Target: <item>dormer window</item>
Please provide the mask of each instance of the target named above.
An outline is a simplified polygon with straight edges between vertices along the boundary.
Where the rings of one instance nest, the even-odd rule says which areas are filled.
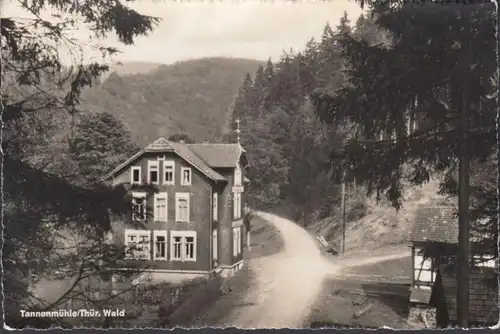
[[[159,165],[158,161],[155,161],[151,160],[149,161],[148,162],[148,183],[153,184],[158,184],[159,182]]]
[[[191,168],[183,167],[181,169],[181,185],[191,185],[191,179],[192,177],[191,172]]]
[[[242,174],[240,166],[238,166],[240,165],[236,166],[234,173],[234,185],[237,186],[241,186],[242,184]]]
[[[174,161],[165,161],[163,165],[163,172],[164,176],[163,183],[166,184],[171,185],[175,184],[174,177],[175,164]]]
[[[140,184],[141,182],[141,167],[139,166],[134,166],[132,167],[131,168],[131,184]]]

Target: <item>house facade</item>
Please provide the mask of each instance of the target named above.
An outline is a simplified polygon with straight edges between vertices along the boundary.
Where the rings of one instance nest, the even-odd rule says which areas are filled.
[[[248,164],[245,150],[238,144],[188,144],[169,141],[160,137],[110,172],[105,179],[115,184],[131,184],[131,209],[129,214],[114,218],[112,224],[112,239],[116,244],[125,246],[126,252],[119,266],[125,270],[140,266],[158,278],[171,273],[193,276],[208,275],[218,271],[223,275],[230,275],[243,266],[243,253],[245,238],[243,219],[245,203],[245,174]],[[142,190],[145,186],[155,188],[154,192]]]

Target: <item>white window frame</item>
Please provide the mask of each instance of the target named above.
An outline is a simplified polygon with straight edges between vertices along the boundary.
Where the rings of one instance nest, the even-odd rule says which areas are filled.
[[[189,186],[192,185],[192,177],[193,177],[192,173],[192,169],[189,167],[181,167],[181,185],[185,186]],[[187,182],[185,182],[184,177],[184,173],[185,171],[189,171],[189,181]]]
[[[234,171],[234,185],[237,186],[241,186],[242,184],[242,172],[240,167],[238,163]]]
[[[233,218],[234,220],[242,218],[241,217],[241,193],[238,192],[234,192],[233,195]]]
[[[133,184],[141,184],[142,175],[141,174],[141,166],[132,166],[131,169],[130,183]],[[136,183],[134,180],[134,171],[138,171],[139,177],[139,179]]]
[[[139,198],[143,198],[144,199],[143,203],[144,207],[144,218],[142,219],[135,219],[134,212],[132,212],[132,221],[146,221],[147,219],[147,193],[143,192],[133,192],[132,195],[132,205],[136,205],[135,200]]]
[[[154,184],[158,185],[160,180],[160,174],[159,165],[159,161],[157,160],[149,160],[148,163],[148,183],[150,184]],[[156,182],[152,182],[151,179],[151,172],[153,171],[153,167],[156,167],[157,179],[157,181]]]
[[[135,254],[126,254],[126,258],[128,259],[143,260],[150,260],[151,258],[151,231],[149,230],[132,230],[126,229],[125,232],[125,247],[130,247],[129,238],[129,236],[134,236],[138,239],[141,237],[147,236],[148,240],[148,243],[144,245],[146,247],[146,251],[143,251],[142,254],[141,253]]]
[[[170,160],[165,160],[163,164],[163,184],[166,185],[174,185],[175,183],[175,162]],[[166,176],[167,167],[171,167],[172,169],[172,179],[171,181],[167,181]]]
[[[218,219],[218,193],[216,192],[213,193],[212,202],[212,217],[213,221],[217,221]]]
[[[170,231],[171,249],[171,254],[170,259],[171,261],[192,262],[196,262],[197,254],[197,231]],[[193,238],[193,258],[188,258],[186,254],[187,238],[191,237]],[[174,257],[175,254],[174,249],[174,238],[177,237],[181,239],[180,248],[180,257]]]
[[[233,256],[235,257],[241,254],[241,227],[234,227],[232,233],[233,231],[233,243],[232,241],[233,247]]]
[[[168,232],[165,230],[154,230],[153,233],[153,260],[164,260],[164,261],[168,260]],[[165,255],[164,257],[156,256],[157,237],[160,237],[164,237],[165,247]]]
[[[154,221],[167,222],[168,220],[168,193],[166,192],[162,192],[154,194]],[[163,199],[165,204],[164,211],[164,216],[160,219],[160,214],[158,206],[158,199]]]
[[[218,260],[218,230],[216,229],[214,229],[212,233],[212,259],[214,260]]]
[[[181,193],[179,192],[175,194],[175,221],[178,222],[189,222],[190,220],[190,194],[188,193]],[[179,202],[182,198],[183,199],[187,201],[187,217],[184,219],[180,219],[183,217],[180,217]]]

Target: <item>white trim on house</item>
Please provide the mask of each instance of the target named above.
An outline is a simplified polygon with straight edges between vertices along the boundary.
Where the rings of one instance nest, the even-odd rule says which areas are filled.
[[[189,167],[181,167],[181,185],[185,186],[189,186],[192,185],[192,169]],[[187,176],[188,176],[187,178],[185,177],[186,173],[187,172],[188,172]]]
[[[126,259],[131,259],[150,260],[151,256],[151,230],[134,230],[126,229],[124,233],[125,237],[124,244],[126,248],[132,246],[129,244],[135,244],[137,249],[132,252],[137,254],[126,254]],[[139,239],[145,238],[143,237],[147,238],[143,242]],[[143,243],[142,247],[136,245]]]
[[[168,222],[168,193],[166,192],[162,192],[154,194],[154,221]]]
[[[141,218],[137,218],[135,214],[133,207],[132,210],[132,220],[135,221],[145,221],[147,217],[147,193],[143,192],[133,192],[132,195],[132,206],[139,205],[143,205],[143,217]],[[136,203],[136,199],[143,199],[143,202],[140,204]]]
[[[235,168],[234,171],[234,185],[237,186],[241,186],[242,184],[242,172],[239,163],[238,163]]]
[[[212,259],[214,260],[218,260],[218,232],[215,228],[212,233],[212,249],[213,247],[212,255]]]
[[[153,233],[153,260],[162,260],[166,261],[168,258],[168,236],[167,238],[168,232],[165,230],[154,230]],[[161,242],[162,243],[163,243],[163,250],[164,256],[157,256],[157,248]],[[163,237],[163,242],[157,240],[158,237]]]
[[[197,231],[170,231],[171,248],[170,259],[172,261],[189,261],[196,262],[197,244]],[[192,242],[188,241],[193,238]]]
[[[217,221],[218,219],[218,193],[216,192],[213,193],[212,204],[212,217],[213,221]]]
[[[133,184],[141,184],[142,175],[141,174],[141,166],[131,166],[130,179],[130,183]],[[138,181],[134,181],[134,171],[138,171]]]
[[[240,219],[241,217],[241,193],[233,193],[233,219]]]
[[[147,177],[149,185],[150,184],[159,184],[160,176],[159,166],[159,162],[157,159],[156,161],[152,160],[148,160],[148,173]],[[151,174],[152,172],[156,172],[156,181],[152,181]]]
[[[175,221],[178,222],[189,222],[190,220],[190,194],[188,193],[183,193],[179,192],[175,194]],[[180,208],[180,201],[185,199],[187,208]]]
[[[175,162],[172,160],[165,160],[163,164],[163,184],[166,185],[174,185],[175,183]],[[171,180],[167,180],[166,173],[167,173],[167,169],[169,169],[169,173],[171,173]]]
[[[241,227],[236,227],[234,228],[233,229],[233,256],[237,256],[237,255],[241,254]]]

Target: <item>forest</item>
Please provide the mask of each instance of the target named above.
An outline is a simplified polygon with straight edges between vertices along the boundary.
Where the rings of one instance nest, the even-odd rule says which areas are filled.
[[[396,208],[401,207],[405,187],[422,185],[434,176],[440,179],[441,193],[457,200],[461,184],[470,184],[466,214],[459,219],[471,219],[471,233],[490,235],[482,240],[486,252],[497,254],[498,216],[497,102],[498,70],[496,51],[494,8],[491,3],[457,6],[434,3],[416,5],[374,0],[365,2],[369,10],[352,24],[345,14],[336,27],[326,25],[320,40],[310,40],[302,51],[285,52],[277,62],[269,61],[243,77],[233,104],[230,125],[241,119],[241,141],[251,160],[249,203],[254,208],[277,212],[289,216],[304,226],[321,219],[339,214],[343,181],[348,184],[348,190],[389,202]],[[104,235],[109,229],[110,214],[121,214],[130,209],[126,186],[114,188],[100,182],[100,176],[135,152],[146,138],[134,135],[116,113],[123,107],[130,111],[145,112],[139,95],[135,106],[125,96],[116,111],[85,112],[81,95],[109,67],[100,63],[64,65],[52,43],[61,43],[75,22],[62,18],[57,25],[36,16],[45,8],[73,12],[94,23],[90,31],[93,38],[115,33],[124,45],[133,44],[135,38],[153,30],[159,19],[142,15],[120,4],[100,1],[88,2],[80,7],[69,3],[35,1],[24,5],[36,18],[23,23],[13,18],[2,18],[2,109],[3,269],[6,319],[15,326],[48,327],[48,319],[19,319],[19,309],[36,308],[43,310],[65,305],[71,293],[95,305],[109,302],[106,295],[99,300],[75,288],[77,283],[103,274],[104,269],[115,262],[121,251],[105,242]],[[29,288],[35,279],[65,267],[80,280],[66,293],[52,302],[39,300]],[[234,134],[220,125],[205,134],[207,140],[235,141]],[[206,115],[205,121],[214,124],[226,121],[226,111],[215,101],[211,107],[215,115]],[[70,231],[77,231],[85,240],[70,246],[64,243]],[[365,213],[364,201],[352,208],[351,220]],[[458,179],[459,166],[470,166],[470,179]],[[419,129],[410,132],[407,125],[412,118],[418,119]],[[96,45],[107,56],[116,53],[117,49]],[[40,39],[34,29],[41,26],[45,39]],[[105,102],[111,104],[113,94],[107,92]],[[162,122],[168,118],[155,111]],[[114,75],[110,82],[124,79]],[[257,66],[251,61],[243,66]],[[125,18],[132,23],[123,26]]]

